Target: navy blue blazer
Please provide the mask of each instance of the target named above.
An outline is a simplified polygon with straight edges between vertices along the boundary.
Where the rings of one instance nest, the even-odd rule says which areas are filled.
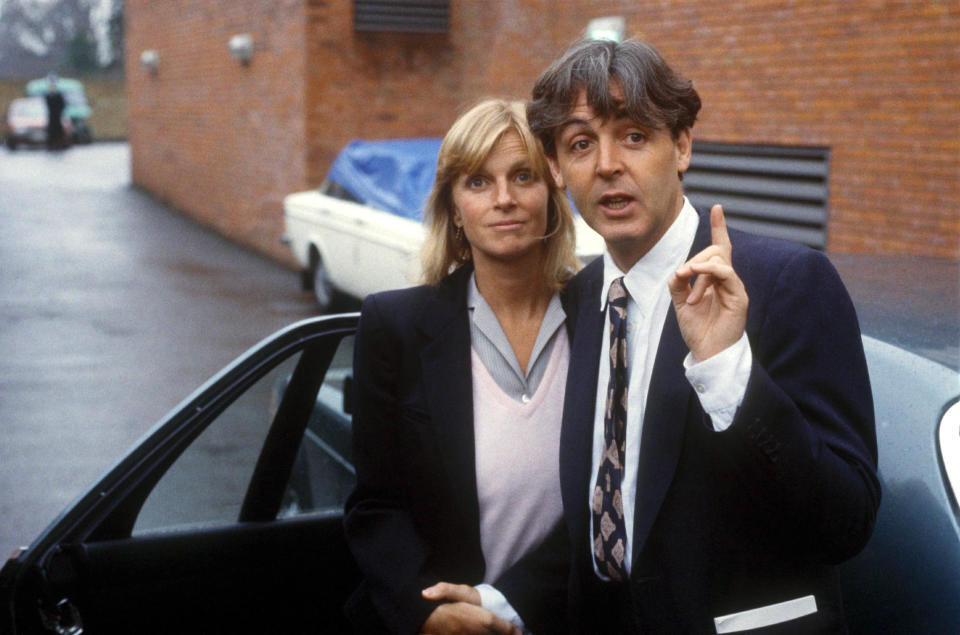
[[[823,254],[798,245],[730,230],[734,266],[750,297],[746,329],[754,360],[743,402],[728,430],[715,433],[684,373],[682,361],[687,353],[672,306],[665,321],[649,390],[639,456],[626,458],[639,466],[630,579],[628,585],[605,585],[594,575],[590,552],[588,501],[596,387],[604,315],[600,308],[603,267],[602,258],[590,264],[568,285],[568,317],[573,333],[561,442],[562,495],[572,551],[570,594],[573,631],[715,632],[712,619],[813,594],[818,613],[764,632],[818,632],[843,630],[843,611],[833,565],[860,552],[870,536],[880,499],[872,399],[858,323],[851,301],[837,273]],[[702,210],[691,256],[711,244],[709,215]]]
[[[436,604],[421,599],[420,590],[440,581],[474,585],[482,581],[485,567],[480,541],[474,439],[469,317],[466,307],[467,285],[472,267],[467,264],[436,286],[423,286],[371,295],[364,300],[355,344],[354,375],[356,389],[353,422],[353,454],[358,484],[346,504],[345,529],[348,543],[365,579],[346,607],[347,613],[361,632],[385,630],[401,633],[416,633]],[[564,619],[569,552],[562,522],[549,540],[505,573],[495,584],[528,625],[539,631],[556,630],[555,621]]]

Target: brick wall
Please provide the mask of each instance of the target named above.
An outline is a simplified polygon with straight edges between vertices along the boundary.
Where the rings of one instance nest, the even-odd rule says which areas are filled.
[[[488,96],[527,98],[534,79],[561,47],[556,43],[573,41],[575,29],[564,35],[553,28],[551,16],[557,3],[548,0],[506,1],[452,0],[450,33],[443,34],[417,34],[353,32],[351,2],[310,2],[307,66],[308,103],[308,136],[311,142],[310,177],[320,179],[339,149],[353,137],[378,138],[421,136],[442,136],[457,115],[479,99]]]
[[[304,102],[304,0],[178,0],[172,1],[126,0],[126,45],[129,116],[128,128],[134,182],[181,210],[232,239],[285,262],[291,262],[287,249],[278,243],[282,227],[282,196],[307,186]],[[237,33],[251,33],[254,41],[254,57],[246,67],[229,55],[228,40]],[[148,73],[138,61],[144,49],[159,51],[159,68],[155,74]]]
[[[127,54],[134,181],[232,237],[282,260],[288,257],[275,241],[282,230],[282,194],[318,184],[339,148],[350,139],[441,135],[463,107],[486,95],[526,97],[537,74],[581,33],[590,18],[614,14],[625,16],[629,34],[651,40],[676,67],[694,80],[705,104],[694,137],[719,142],[828,146],[831,150],[829,249],[834,252],[913,254],[960,259],[960,91],[960,10],[955,2],[886,2],[870,0],[792,2],[764,0],[719,3],[700,0],[605,2],[593,0],[451,0],[451,31],[438,35],[355,33],[350,0],[183,0],[163,3],[127,0]],[[235,32],[252,32],[258,48],[252,64],[245,68],[228,57],[225,42]],[[149,77],[136,61],[145,47],[161,51],[160,73]]]
[[[627,13],[631,33],[650,39],[695,82],[705,105],[694,135],[712,141],[828,146],[831,150],[828,250],[838,252],[924,254],[960,259],[960,82],[960,6],[954,2],[890,1],[744,2],[687,2],[644,2]]]

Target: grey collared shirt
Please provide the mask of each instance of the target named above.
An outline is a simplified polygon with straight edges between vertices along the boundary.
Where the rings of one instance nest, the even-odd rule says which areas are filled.
[[[566,317],[557,292],[551,299],[538,332],[527,368],[522,370],[511,345],[493,310],[477,289],[474,274],[471,274],[467,292],[467,305],[470,315],[471,345],[498,386],[511,398],[526,403],[536,391],[547,367],[558,333],[565,336],[563,326]]]

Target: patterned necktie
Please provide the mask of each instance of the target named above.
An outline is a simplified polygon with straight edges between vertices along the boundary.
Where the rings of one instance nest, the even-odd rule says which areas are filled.
[[[625,450],[627,395],[627,296],[622,277],[614,280],[611,284],[608,296],[608,310],[610,322],[610,371],[604,419],[604,447],[600,462],[592,503],[593,523],[593,551],[597,570],[616,582],[628,579],[624,564],[626,544],[626,531],[623,513],[621,486]]]

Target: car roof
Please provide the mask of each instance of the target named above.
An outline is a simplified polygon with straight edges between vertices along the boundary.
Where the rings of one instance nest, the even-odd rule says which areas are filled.
[[[77,79],[57,77],[57,87],[61,92],[76,91],[83,91],[83,84]],[[49,82],[48,78],[38,78],[28,82],[26,88],[27,94],[46,94]]]
[[[838,270],[854,302],[862,332],[875,338],[895,345],[942,364],[954,370],[960,370],[960,262],[912,256],[841,255],[831,254],[830,258]]]
[[[43,97],[20,97],[12,100],[9,106],[9,111],[28,109],[42,109],[45,115],[46,111],[46,103]]]
[[[412,138],[408,139],[370,140],[354,139],[343,148],[331,166],[326,179],[338,184],[363,204],[400,216],[416,220],[422,220],[424,204],[433,184],[441,141],[439,138]]]

